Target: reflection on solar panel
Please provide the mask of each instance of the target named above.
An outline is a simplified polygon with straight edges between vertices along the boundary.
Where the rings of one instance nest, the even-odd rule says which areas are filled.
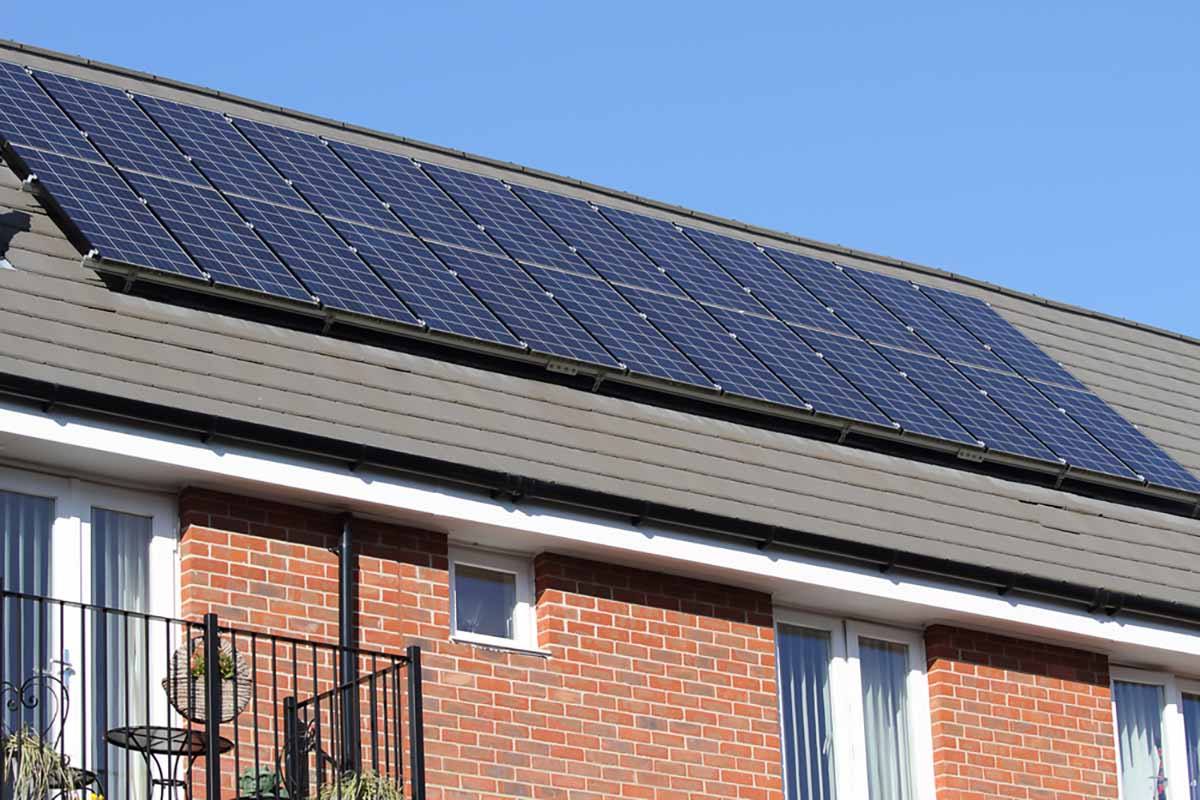
[[[0,62],[0,142],[13,169],[69,220],[73,243],[110,261],[135,267],[138,281],[156,271],[206,284],[226,285],[552,357],[551,369],[616,370],[615,379],[666,380],[843,419],[962,444],[1137,480],[1137,472],[1151,485],[1200,493],[1200,483],[983,301],[970,297],[695,228],[443,166],[418,164],[404,156],[256,122]]]

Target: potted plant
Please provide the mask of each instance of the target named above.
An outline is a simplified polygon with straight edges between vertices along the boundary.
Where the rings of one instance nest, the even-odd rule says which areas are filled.
[[[265,798],[285,800],[290,796],[280,776],[274,770],[263,767],[248,767],[241,772],[238,778],[238,797],[244,800],[261,800]]]
[[[44,800],[51,791],[73,786],[74,781],[61,753],[30,728],[22,728],[0,739],[0,781],[7,789],[5,795],[12,800]]]
[[[161,682],[171,704],[181,715],[193,722],[202,723],[206,720],[206,678],[208,666],[205,662],[202,637],[195,637],[174,653],[168,668],[168,676]],[[218,649],[217,670],[222,682],[220,722],[231,722],[249,703],[251,691],[251,679],[249,667],[240,654],[234,650],[228,641],[221,639]]]
[[[343,772],[338,779],[322,786],[318,793],[318,800],[403,800],[403,796],[400,788],[394,779],[380,774],[370,768],[364,768],[361,772],[349,771]]]

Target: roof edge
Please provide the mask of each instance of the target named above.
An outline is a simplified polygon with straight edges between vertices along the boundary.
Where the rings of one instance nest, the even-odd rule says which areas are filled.
[[[0,51],[14,51],[158,84],[169,88],[202,95],[312,123],[333,127],[364,136],[453,157],[497,169],[529,175],[542,180],[565,185],[750,234],[755,234],[835,255],[846,256],[923,274],[993,292],[1016,299],[1199,346],[1200,338],[1064,302],[1050,299],[938,268],[836,244],[824,242],[699,211],[546,171],[344,122],[161,76],[7,39],[0,38]]]

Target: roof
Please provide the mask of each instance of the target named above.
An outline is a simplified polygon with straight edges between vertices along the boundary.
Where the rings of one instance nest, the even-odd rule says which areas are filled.
[[[80,264],[77,252],[7,170],[0,177],[0,243],[12,234],[7,258],[16,269],[0,271],[0,308],[0,326],[7,342],[0,352],[0,372],[149,402],[415,453],[438,461],[474,465],[618,495],[912,552],[936,551],[958,561],[1200,606],[1194,575],[1200,523],[1179,517],[957,469],[848,447],[538,381],[112,292]],[[357,142],[565,193],[755,239],[982,297],[1185,466],[1199,471],[1200,341],[996,287],[941,271],[743,225],[567,179],[69,57],[11,44],[0,46],[0,56],[150,94]]]

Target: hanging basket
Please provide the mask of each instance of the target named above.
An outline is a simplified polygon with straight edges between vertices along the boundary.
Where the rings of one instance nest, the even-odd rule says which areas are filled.
[[[173,654],[168,666],[168,676],[161,682],[173,708],[185,718],[196,723],[206,722],[206,700],[205,675],[193,676],[192,667],[198,651],[202,653],[203,641],[202,637],[195,637]],[[250,668],[240,653],[234,650],[228,640],[220,640],[218,648],[220,655],[232,657],[234,666],[234,677],[221,680],[220,722],[230,722],[249,704],[252,690]],[[205,669],[219,667],[205,664]]]

